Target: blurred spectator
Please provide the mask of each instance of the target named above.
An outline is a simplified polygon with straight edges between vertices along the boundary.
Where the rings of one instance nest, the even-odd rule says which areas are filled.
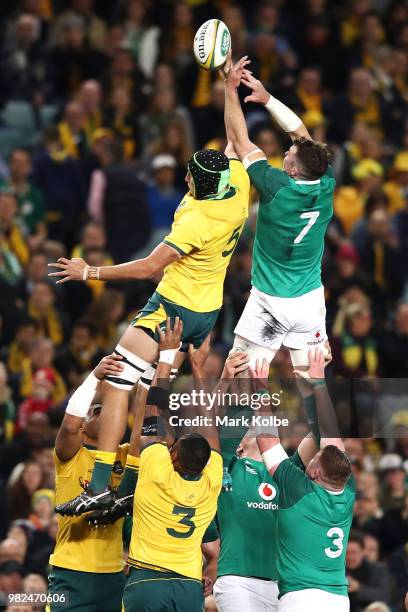
[[[47,338],[40,338],[31,345],[30,357],[24,360],[22,366],[22,373],[20,391],[22,397],[27,398],[32,396],[34,388],[33,387],[34,383],[38,383],[45,379],[50,382],[52,389],[52,398],[53,402],[57,403],[63,400],[66,395],[67,391],[64,381],[54,366],[54,347],[52,341]],[[37,372],[40,372],[39,377],[36,377]]]
[[[15,561],[7,561],[0,564],[0,592],[5,593],[10,593],[21,592],[22,587],[23,571],[22,565]],[[31,612],[31,608],[27,606],[25,611],[18,605],[18,611],[16,606],[14,612]],[[7,607],[7,611],[9,611],[11,607]],[[0,547],[1,549],[2,544],[1,542]]]
[[[368,220],[372,213],[377,210],[388,212],[389,208],[389,202],[388,197],[382,189],[377,191],[371,191],[364,204],[364,216],[354,223],[350,236],[351,240],[357,249],[362,248],[369,238]]]
[[[162,154],[155,157],[152,162],[152,172],[153,176],[147,188],[147,198],[152,222],[153,232],[149,243],[153,248],[162,241],[164,237],[170,230],[173,220],[174,214],[183,197],[183,192],[179,190],[175,187],[175,178],[176,160],[170,155]]]
[[[129,0],[127,4],[126,17],[125,16],[124,26],[126,37],[127,46],[132,52],[137,61],[140,68],[146,77],[152,77],[155,64],[158,56],[159,50],[158,44],[159,42],[160,28],[147,25],[146,5],[138,0]]]
[[[46,72],[46,60],[43,46],[37,35],[37,20],[30,14],[20,14],[15,23],[15,31],[3,44],[0,48],[1,86],[1,98],[2,102],[9,100],[25,100],[31,102],[41,102],[44,92]]]
[[[381,335],[380,340],[381,371],[383,377],[398,378],[408,378],[408,302],[402,301],[397,306],[392,326]]]
[[[107,108],[104,117],[104,124],[111,129],[117,139],[122,143],[125,159],[129,160],[135,157],[138,151],[139,139],[138,126],[132,106],[132,101],[130,93],[126,87],[116,86],[111,95],[110,105]]]
[[[407,594],[408,588],[408,543],[404,543],[404,545],[396,549],[389,558],[388,563],[389,571],[393,579],[395,586],[395,600],[398,606],[405,600]],[[398,607],[398,610],[403,608]]]
[[[400,295],[402,286],[403,277],[402,270],[401,253],[387,213],[384,210],[378,209],[372,212],[368,219],[368,236],[364,243],[359,246],[358,251],[362,270],[373,279],[376,290],[376,296],[378,300],[382,300],[384,304],[389,301],[394,299]]]
[[[43,471],[39,463],[28,459],[21,467],[19,474],[9,486],[9,497],[10,519],[11,521],[18,518],[26,518],[29,516],[31,500],[33,493],[41,488],[44,476]],[[20,562],[24,561],[24,555],[23,558]],[[0,551],[0,560],[1,558],[1,549]]]
[[[369,533],[364,533],[364,542],[365,558],[370,562],[378,562],[380,554],[379,547],[379,543],[377,538]]]
[[[402,209],[406,206],[406,201],[408,197],[408,151],[404,151],[396,154],[391,171],[391,180],[385,183],[384,190],[389,198],[390,204],[390,212],[395,213]]]
[[[349,79],[348,91],[347,95],[337,97],[328,110],[331,128],[331,135],[336,142],[341,142],[346,140],[348,136],[350,127],[355,121],[363,122],[370,127],[380,131],[383,129],[383,119],[386,111],[382,102],[378,95],[374,90],[374,82],[369,70],[363,67],[356,67],[351,71]]]
[[[390,578],[386,567],[381,564],[368,561],[365,557],[364,540],[363,535],[359,532],[351,530],[346,555],[346,569],[350,602],[350,612],[362,612],[365,606],[373,602],[377,601],[388,603],[390,586]]]
[[[334,203],[335,214],[339,219],[346,234],[350,233],[355,223],[360,220],[363,215],[365,203],[368,196],[380,188],[384,171],[381,165],[377,161],[369,159],[362,159],[353,169],[353,176],[355,180],[355,185],[339,187],[335,194]]]
[[[7,479],[13,469],[17,464],[30,458],[35,450],[43,445],[50,436],[50,430],[48,420],[45,414],[39,413],[34,413],[28,418],[25,430],[15,437],[12,442],[2,447],[2,453],[0,465],[0,471],[2,478]]]
[[[137,134],[137,127],[135,123],[135,115],[145,109],[146,103],[146,96],[145,79],[142,73],[137,67],[134,59],[129,49],[123,47],[123,43],[113,48],[111,62],[102,82],[106,101],[111,104],[111,109],[107,114],[108,126],[115,114],[118,118],[126,116],[126,122]],[[131,110],[134,114],[133,118],[130,114]],[[123,92],[117,96],[118,91]],[[156,80],[161,83],[161,78]]]
[[[46,531],[50,527],[52,516],[54,515],[55,495],[53,490],[44,488],[38,490],[33,493],[31,501],[31,507],[32,511],[28,518],[35,528],[42,531]]]
[[[197,148],[203,148],[208,143],[217,139],[225,140],[224,113],[224,86],[222,80],[215,80],[211,87],[211,100],[209,104],[195,109],[192,116],[195,128],[196,140]]]
[[[193,153],[189,142],[186,128],[181,120],[176,120],[169,123],[164,129],[162,135],[151,144],[148,151],[149,157],[164,154],[173,156],[177,163],[176,174],[176,184],[179,189],[185,190],[186,186],[185,179],[187,164]],[[149,159],[148,164],[151,164],[151,159]]]
[[[97,344],[106,352],[113,350],[115,343],[118,339],[118,323],[122,320],[124,312],[124,294],[117,290],[109,288],[105,290],[103,294],[91,305],[86,315],[89,320],[97,321]]]
[[[123,148],[120,142],[107,139],[100,144],[100,160],[103,170],[94,172],[88,204],[88,208],[94,219],[98,220],[103,216],[106,229],[108,249],[116,264],[130,260],[135,252],[146,244],[150,236],[151,224],[146,195],[146,187],[140,180],[135,170],[123,161]]]
[[[7,370],[4,364],[0,361],[0,444],[4,444],[9,442],[13,439],[15,427],[15,414],[16,412],[11,390],[7,383],[8,383],[7,376]]]
[[[102,91],[100,83],[96,80],[91,79],[83,82],[80,87],[78,93],[77,98],[82,108],[84,115],[83,129],[84,129],[89,145],[92,141],[95,131],[102,127]]]
[[[84,158],[88,151],[88,144],[86,134],[84,129],[85,117],[81,104],[75,101],[71,101],[66,105],[62,121],[58,125],[59,137],[62,147],[68,156],[75,158]]]
[[[13,189],[3,187],[0,191],[0,231],[3,238],[4,244],[15,256],[18,260],[21,266],[25,266],[29,259],[29,248],[22,231],[18,223],[18,219],[17,215],[18,209],[16,193]]]
[[[66,30],[67,23],[69,24],[73,17],[79,18],[83,21],[89,43],[91,47],[103,51],[104,49],[106,33],[106,25],[93,11],[93,0],[71,0],[70,7],[54,19],[52,30],[50,34],[50,41],[55,45],[61,45],[64,40],[64,34]]]
[[[28,303],[28,314],[36,323],[38,334],[51,339],[56,345],[61,344],[64,338],[64,323],[60,314],[55,307],[55,291],[53,286],[46,280],[38,280],[33,286]]]
[[[103,353],[98,346],[97,341],[97,326],[88,320],[78,320],[73,327],[69,343],[58,355],[55,361],[56,367],[63,377],[69,384],[69,388],[73,389],[79,386],[81,377],[95,368],[103,356]]]
[[[408,495],[405,494],[402,504],[394,505],[389,505],[388,509],[385,512],[380,524],[379,535],[382,555],[386,558],[395,550],[404,544],[408,539]]]
[[[83,179],[78,161],[68,155],[61,144],[58,129],[54,127],[48,127],[44,134],[44,149],[34,157],[33,181],[44,193],[49,238],[69,243],[73,241],[73,236],[84,205],[84,188]]]
[[[401,457],[397,454],[391,453],[382,456],[378,464],[378,468],[383,485],[381,493],[381,505],[386,510],[394,508],[401,509],[404,504],[406,489],[405,483],[406,475]]]
[[[253,142],[264,152],[269,164],[275,168],[282,169],[283,165],[283,154],[281,145],[275,132],[269,124],[262,124],[257,127],[253,135]]]
[[[32,344],[36,337],[37,331],[37,327],[34,319],[26,318],[21,321],[17,327],[15,336],[8,349],[7,367],[11,374],[20,374],[22,371],[22,364],[23,360],[29,358]]]
[[[376,343],[372,333],[372,318],[370,309],[366,306],[357,304],[351,304],[345,307],[344,314],[344,325],[343,329],[338,336],[334,337],[332,342],[333,360],[333,371],[337,374],[350,378],[376,376],[378,371],[378,356]]]
[[[38,248],[44,240],[46,236],[45,215],[43,195],[39,189],[35,187],[29,179],[32,169],[31,156],[28,151],[21,149],[16,149],[11,153],[9,163],[10,175],[8,180],[2,183],[2,185],[12,188],[15,192],[17,198],[18,208],[18,216],[22,224],[25,235],[28,235],[28,244],[33,251]]]

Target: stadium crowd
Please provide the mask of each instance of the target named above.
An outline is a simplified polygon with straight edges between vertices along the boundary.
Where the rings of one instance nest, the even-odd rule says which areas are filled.
[[[20,0],[14,3],[1,3],[0,70],[0,522],[0,591],[45,591],[48,561],[55,539],[53,446],[68,398],[89,371],[112,350],[122,330],[148,298],[155,285],[142,281],[111,286],[101,282],[55,284],[47,278],[47,264],[61,256],[83,257],[93,266],[121,263],[148,253],[168,233],[174,212],[184,193],[186,164],[194,150],[205,147],[222,150],[225,145],[223,85],[216,73],[199,70],[191,51],[195,30],[206,18],[219,16],[230,28],[235,58],[248,53],[253,71],[271,92],[297,112],[315,139],[329,143],[336,178],[335,215],[327,235],[323,269],[328,327],[333,355],[331,378],[363,379],[374,392],[382,388],[383,437],[346,438],[346,448],[353,462],[358,490],[346,563],[352,612],[402,611],[408,582],[408,385],[408,310],[408,3],[383,0],[272,0],[267,2],[140,0]],[[206,376],[218,378],[231,343],[233,328],[243,309],[250,290],[251,256],[258,197],[253,191],[250,219],[231,262],[226,282],[223,309],[217,323]],[[286,143],[263,108],[252,105],[245,110],[251,137],[266,154],[271,165],[281,167]],[[289,360],[283,350],[273,364],[274,376],[289,377]],[[290,449],[304,433],[304,425],[299,421],[283,442]],[[359,409],[371,419],[366,391]]]

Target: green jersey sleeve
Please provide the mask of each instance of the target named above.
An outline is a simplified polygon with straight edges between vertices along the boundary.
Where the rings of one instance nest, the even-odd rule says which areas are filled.
[[[289,459],[293,464],[304,472],[305,471],[305,467],[299,454],[298,451],[295,451],[295,452]]]
[[[327,176],[329,178],[334,178],[334,175],[333,168],[330,164],[327,168],[326,172],[325,172],[324,176]]]
[[[289,178],[284,171],[271,167],[268,163],[266,159],[261,159],[251,164],[247,169],[251,181],[256,188],[259,194],[261,204],[270,202],[279,190],[289,184]]]
[[[288,458],[284,460],[280,463],[273,476],[279,487],[280,496],[279,503],[280,508],[287,508],[294,505],[306,495],[313,491],[313,487],[310,480],[302,469],[295,465],[295,461]]]
[[[202,543],[207,543],[216,541],[219,537],[219,535],[217,525],[215,518],[214,518],[207,528],[204,534],[202,541]]]

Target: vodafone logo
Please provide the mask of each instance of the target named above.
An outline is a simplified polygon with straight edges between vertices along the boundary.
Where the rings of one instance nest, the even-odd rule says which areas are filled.
[[[276,496],[277,493],[276,490],[271,484],[264,482],[260,484],[258,488],[258,492],[260,496],[263,500],[269,501],[273,500]]]

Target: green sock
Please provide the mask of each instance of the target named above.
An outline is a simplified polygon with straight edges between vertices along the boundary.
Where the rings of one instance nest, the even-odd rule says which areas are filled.
[[[134,493],[137,481],[140,461],[139,457],[135,457],[128,454],[127,457],[125,469],[122,479],[118,488],[118,497],[124,497],[133,493]]]
[[[93,492],[98,493],[104,490],[109,485],[113,466],[116,458],[116,453],[114,452],[96,451],[95,463],[90,486]]]
[[[305,410],[308,424],[310,428],[315,439],[316,443],[319,448],[320,444],[320,434],[317,417],[316,403],[314,394],[304,398]]]

